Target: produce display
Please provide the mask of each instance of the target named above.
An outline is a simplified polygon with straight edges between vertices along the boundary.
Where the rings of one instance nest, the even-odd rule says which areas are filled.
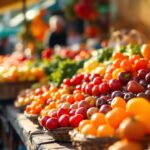
[[[38,81],[44,78],[45,78],[46,75],[43,67],[41,66],[34,66],[34,61],[32,60],[26,59],[26,57],[22,55],[23,56],[17,56],[9,55],[11,56],[6,56],[2,57],[0,65],[0,83],[18,82],[29,81]]]
[[[18,102],[24,104],[27,102],[29,103],[25,110],[25,114],[35,115],[39,118],[39,122],[42,127],[50,132],[57,129],[71,127],[76,129],[81,135],[101,138],[106,137],[116,137],[124,139],[109,147],[110,150],[120,147],[124,148],[128,147],[132,150],[132,146],[142,147],[138,142],[146,136],[150,134],[150,122],[149,124],[150,116],[150,74],[150,44],[146,44],[141,46],[129,46],[121,48],[119,51],[115,52],[110,48],[102,49],[94,54],[94,56],[85,62],[82,69],[79,69],[77,75],[75,70],[73,77],[67,75],[63,82],[59,82],[60,86],[48,85],[30,90],[19,96],[18,97]],[[55,80],[59,77],[58,73],[63,74],[62,68],[68,63],[68,60],[61,60],[56,70],[52,73]],[[76,67],[71,64],[71,68]],[[66,73],[65,69],[64,73]]]

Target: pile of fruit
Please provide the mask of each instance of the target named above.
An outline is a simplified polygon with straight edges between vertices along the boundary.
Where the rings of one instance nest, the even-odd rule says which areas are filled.
[[[0,65],[0,81],[1,83],[14,82],[33,81],[38,81],[46,77],[46,75],[43,67],[39,66],[36,66],[38,67],[28,65],[28,61],[23,61],[25,62],[21,62],[16,65],[8,65],[4,64]],[[30,64],[34,64],[34,62],[30,62]]]
[[[96,136],[100,137],[111,136],[115,136],[118,129],[118,137],[129,140],[126,142],[122,141],[122,145],[131,144],[129,141],[141,140],[145,135],[150,134],[150,123],[147,121],[150,120],[150,102],[149,104],[150,96],[150,44],[144,44],[139,50],[139,47],[134,47],[134,51],[132,55],[127,55],[127,53],[115,52],[109,60],[112,60],[107,64],[105,60],[97,61],[100,56],[96,56],[84,63],[84,67],[77,72],[79,73],[72,77],[64,79],[59,88],[55,86],[44,86],[40,88],[33,89],[31,93],[29,91],[18,99],[21,104],[29,100],[30,104],[26,107],[25,112],[28,114],[40,116],[40,125],[49,130],[54,130],[61,127],[78,127],[79,132],[87,136]],[[117,146],[112,146],[109,150],[113,150]]]

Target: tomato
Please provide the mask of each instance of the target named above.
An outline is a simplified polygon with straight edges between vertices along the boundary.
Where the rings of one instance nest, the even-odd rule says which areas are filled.
[[[124,59],[124,61],[123,59],[120,65],[124,71],[131,71],[132,69],[132,64],[128,59]]]
[[[129,59],[132,64],[134,64],[135,60],[141,59],[140,58],[140,56],[138,55],[132,55]]]
[[[135,61],[134,65],[136,66],[134,66],[136,71],[140,70],[141,69],[147,69],[148,67],[148,63],[147,59],[142,58],[140,59]]]

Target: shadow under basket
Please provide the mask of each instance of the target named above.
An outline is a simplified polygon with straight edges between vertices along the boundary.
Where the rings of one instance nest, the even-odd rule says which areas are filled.
[[[28,81],[24,82],[16,82],[4,83],[0,83],[0,100],[11,100],[15,99],[21,90],[26,89],[31,87],[35,82],[31,82]]]
[[[33,122],[33,124],[34,124],[39,126],[38,115],[35,115],[29,114],[25,112],[24,113],[24,114],[27,118]]]
[[[85,136],[82,134],[80,134],[76,129],[69,132],[69,133],[71,137],[71,140],[73,144],[77,149],[78,150],[107,150],[109,146],[113,144],[114,143],[119,140],[118,138],[114,137],[107,137],[103,138],[91,137],[93,136],[89,137]]]
[[[58,128],[54,130],[49,131],[49,130],[44,129],[45,134],[49,135],[54,138],[55,141],[62,142],[71,142],[69,132],[73,129],[70,127],[60,127],[62,128]]]

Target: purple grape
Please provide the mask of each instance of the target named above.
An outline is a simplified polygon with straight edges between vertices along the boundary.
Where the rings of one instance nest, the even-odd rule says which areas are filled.
[[[147,99],[147,95],[145,93],[141,92],[142,93],[138,93],[137,96],[138,97],[142,97]]]
[[[148,84],[147,87],[148,90],[150,90],[150,84]]]
[[[137,82],[139,82],[139,78],[138,77],[134,77],[131,79]]]
[[[147,83],[146,80],[142,79],[139,81],[139,84],[143,86],[145,89],[147,87]]]
[[[149,69],[140,69],[138,72],[137,77],[140,79],[145,79],[145,77],[150,71]]]
[[[123,99],[124,95],[123,92],[119,91],[114,91],[113,93],[112,91],[111,98],[118,97],[122,97]]]
[[[146,90],[145,92],[146,96],[150,99],[150,90]]]
[[[122,84],[126,84],[129,80],[130,82],[130,80],[132,76],[133,75],[129,72],[120,72],[118,77],[120,81]]]
[[[127,101],[135,97],[135,96],[132,92],[128,92],[124,94],[124,99]]]
[[[148,82],[146,83],[150,83],[150,73],[149,73],[145,76],[145,80]]]
[[[96,101],[96,107],[100,108],[103,104],[108,104],[107,101],[101,98],[98,98]]]

